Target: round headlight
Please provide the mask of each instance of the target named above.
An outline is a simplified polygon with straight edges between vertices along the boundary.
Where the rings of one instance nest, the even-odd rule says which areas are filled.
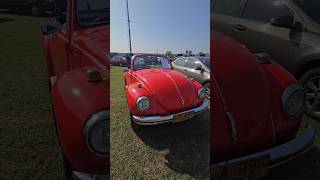
[[[93,115],[87,122],[84,128],[84,134],[86,138],[88,148],[95,154],[100,156],[105,157],[109,156],[109,146],[110,148],[109,141],[109,111],[102,111]]]
[[[198,96],[200,99],[204,99],[206,96],[206,90],[204,88],[200,88],[198,91]]]
[[[303,113],[305,105],[305,93],[304,89],[300,86],[296,84],[294,84],[289,86],[288,86],[282,95],[282,100],[283,108],[284,112],[288,118],[294,118],[299,116]]]
[[[136,102],[136,105],[139,111],[147,111],[145,110],[149,109],[151,103],[150,102],[149,98],[148,98],[144,96],[143,96],[139,98],[138,98]]]

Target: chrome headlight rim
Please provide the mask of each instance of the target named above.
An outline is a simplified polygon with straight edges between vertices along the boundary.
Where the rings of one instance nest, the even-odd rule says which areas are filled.
[[[303,87],[297,84],[292,84],[288,86],[284,91],[281,98],[282,102],[282,108],[284,113],[288,119],[294,119],[302,115],[305,109],[305,103],[306,97],[305,92]],[[299,93],[297,92],[302,92],[304,94],[303,98],[303,102],[301,108],[293,115],[289,115],[289,113],[287,111],[287,107],[289,98],[296,93]]]
[[[139,111],[143,112],[149,110],[151,106],[151,102],[149,98],[146,96],[143,96],[139,97],[136,101],[136,107]],[[140,100],[141,102],[142,100],[146,100],[150,103],[149,104],[148,108],[144,109],[145,110],[140,109],[138,103],[139,105]]]
[[[92,115],[86,123],[84,127],[83,132],[86,142],[86,144],[89,150],[94,154],[100,157],[110,157],[110,148],[109,150],[110,144],[110,139],[109,141],[108,139],[109,143],[108,147],[106,147],[106,152],[101,152],[95,149],[90,141],[90,137],[91,133],[95,126],[104,121],[108,122],[110,119],[110,114],[109,110],[102,110],[104,111],[100,111]]]
[[[206,90],[202,87],[198,90],[197,94],[198,98],[202,99],[206,99],[205,98],[207,94]]]

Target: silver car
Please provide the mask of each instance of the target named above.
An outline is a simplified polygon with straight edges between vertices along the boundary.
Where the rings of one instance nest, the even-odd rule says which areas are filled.
[[[207,92],[208,98],[210,94],[210,58],[208,57],[180,57],[173,61],[172,64],[173,68],[178,71],[197,81],[201,84],[203,85]]]

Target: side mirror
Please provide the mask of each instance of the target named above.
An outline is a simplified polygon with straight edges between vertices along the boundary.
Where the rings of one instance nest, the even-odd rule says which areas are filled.
[[[202,66],[200,65],[196,67],[195,66],[195,70],[200,70],[200,71],[204,70]]]
[[[280,27],[291,28],[293,27],[294,20],[294,16],[292,15],[283,15],[285,16],[281,16],[274,18],[271,19],[270,22],[271,25]]]
[[[55,32],[57,32],[57,31],[61,26],[61,24],[57,21],[54,19],[53,19],[49,21],[41,24],[41,32],[45,35],[49,35]]]

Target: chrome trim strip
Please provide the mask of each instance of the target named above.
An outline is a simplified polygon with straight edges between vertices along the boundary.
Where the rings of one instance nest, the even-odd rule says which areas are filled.
[[[136,124],[143,125],[153,125],[165,123],[170,122],[173,120],[175,114],[176,115],[191,112],[193,112],[193,115],[199,114],[200,113],[207,109],[209,105],[209,100],[205,99],[202,105],[193,109],[192,109],[174,114],[169,115],[165,116],[152,116],[146,117],[136,116],[132,116],[133,120]]]
[[[269,149],[256,153],[250,155],[229,160],[215,164],[212,165],[212,169],[213,168],[217,166],[222,166],[230,164],[248,160],[264,156],[269,156],[269,168],[271,168],[281,164],[290,160],[300,155],[304,152],[311,148],[316,135],[317,131],[314,127],[309,126],[305,131],[304,133],[292,140],[286,143],[273,148]],[[280,162],[276,162],[279,161],[280,159]],[[271,163],[274,162],[276,163]]]

